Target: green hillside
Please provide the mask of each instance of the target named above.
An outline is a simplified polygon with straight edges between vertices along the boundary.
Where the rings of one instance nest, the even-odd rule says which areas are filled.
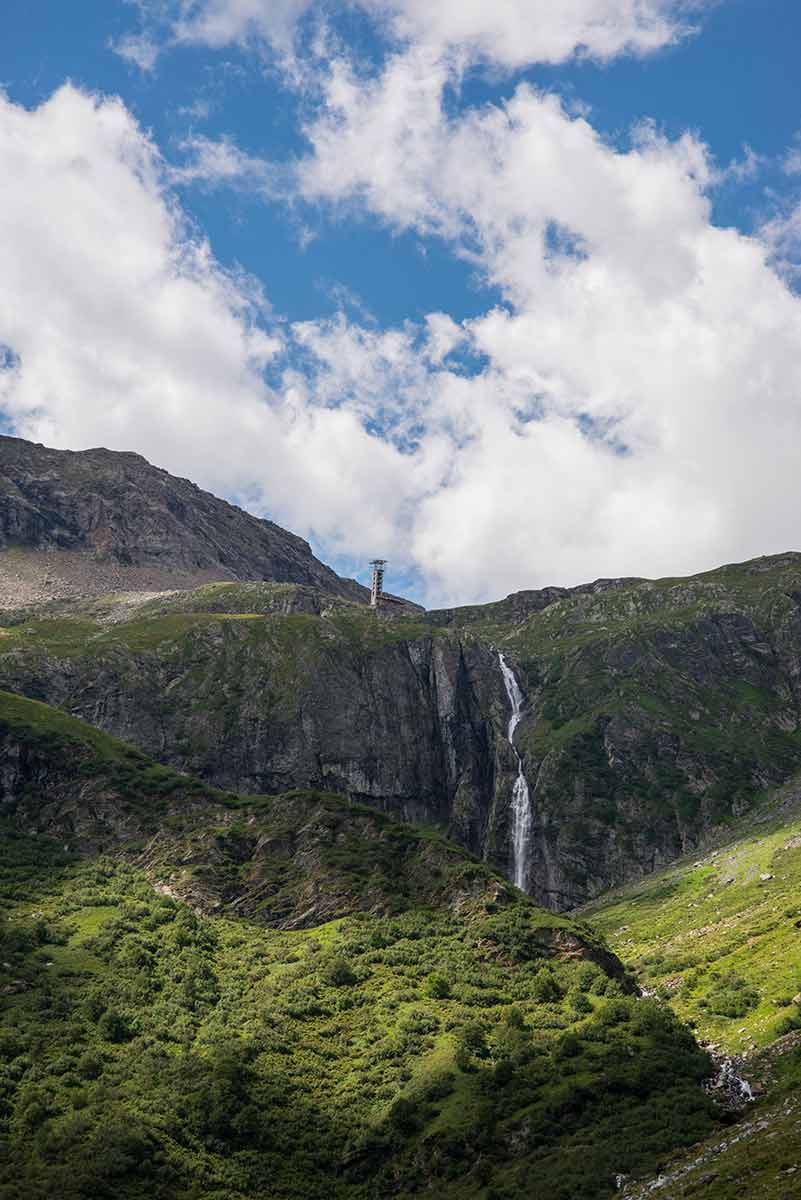
[[[683,580],[622,581],[515,596],[494,606],[393,618],[291,583],[226,583],[156,596],[120,594],[5,613],[0,638],[0,733],[3,928],[0,961],[0,1193],[13,1199],[117,1200],[372,1200],[433,1195],[449,1200],[591,1200],[616,1194],[619,1175],[631,1200],[657,1195],[732,1200],[742,1183],[764,1200],[792,1200],[792,1159],[800,1154],[797,1103],[801,1001],[801,746],[796,682],[801,653],[801,555],[784,555]],[[531,888],[543,908],[508,883],[511,797],[516,763],[506,737],[510,707],[497,659],[501,648],[526,693],[517,739],[532,793]],[[722,1112],[702,1090],[711,1065],[702,1043],[732,1055],[761,1095],[742,1115]]]
[[[698,1038],[718,1051],[735,1055],[740,1074],[751,1083],[757,1098],[737,1125],[662,1163],[659,1173],[626,1187],[625,1200],[645,1200],[661,1177],[656,1194],[669,1200],[703,1196],[705,1200],[726,1200],[747,1194],[770,1200],[795,1200],[801,1153],[801,851],[801,785],[793,781],[765,802],[737,836],[725,839],[702,857],[694,856],[589,906],[584,913],[633,969],[644,992],[654,995],[693,1028]]]
[[[621,967],[583,923],[544,912],[503,880],[435,835],[404,830],[375,812],[302,794],[255,802],[217,793],[40,704],[3,694],[0,698],[0,748],[6,779],[1,848],[0,1103],[0,1191],[10,1199],[218,1200],[407,1197],[427,1192],[455,1200],[534,1197],[574,1200],[613,1195],[615,1174],[648,1171],[669,1152],[714,1130],[716,1118],[700,1087],[709,1061],[667,1009],[632,997]],[[317,873],[346,910],[310,927],[287,929],[285,912],[307,895]],[[253,906],[252,919],[234,916],[238,900],[251,893],[253,856],[231,848],[232,828],[239,843],[254,828],[264,864],[259,886],[283,896],[281,908]],[[393,837],[394,874],[384,870],[376,844]],[[68,827],[85,834],[65,850]],[[170,893],[191,895],[198,912]],[[289,863],[306,876],[281,876]]]
[[[791,783],[771,799],[740,835],[701,856],[683,860],[667,870],[604,898],[583,911],[635,973],[641,986],[668,1002],[683,1020],[691,1022],[700,1036],[735,1054],[766,1045],[801,1025],[801,783]]]

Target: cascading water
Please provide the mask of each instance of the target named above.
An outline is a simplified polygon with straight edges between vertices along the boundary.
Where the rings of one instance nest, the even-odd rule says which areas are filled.
[[[518,888],[525,889],[527,883],[529,847],[532,816],[528,784],[523,769],[523,761],[514,744],[514,734],[522,716],[523,697],[514,673],[507,663],[503,654],[498,652],[499,663],[507,693],[512,709],[507,732],[507,738],[517,758],[518,774],[513,788],[512,807],[513,881]]]

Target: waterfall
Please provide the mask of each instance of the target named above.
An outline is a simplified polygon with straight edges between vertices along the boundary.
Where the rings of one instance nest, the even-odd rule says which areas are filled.
[[[507,738],[516,756],[518,767],[518,774],[513,787],[512,804],[513,883],[518,887],[525,891],[528,873],[529,846],[532,816],[528,784],[523,769],[523,761],[514,744],[514,734],[521,719],[523,703],[523,696],[513,671],[508,665],[503,654],[498,652],[499,663],[508,697],[512,709],[507,731]]]
[[[742,1105],[755,1099],[754,1091],[750,1083],[740,1076],[735,1062],[732,1058],[711,1052],[711,1056],[717,1069],[715,1075],[704,1086],[704,1090],[710,1094],[714,1094],[735,1105]]]

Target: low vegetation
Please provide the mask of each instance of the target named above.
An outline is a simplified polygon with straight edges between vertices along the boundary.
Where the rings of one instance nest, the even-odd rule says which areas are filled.
[[[521,1193],[550,1200],[592,1200],[613,1194],[616,1174],[647,1171],[666,1153],[695,1142],[715,1127],[716,1115],[701,1087],[710,1063],[687,1029],[661,1003],[637,999],[619,963],[584,924],[544,911],[438,834],[401,827],[369,809],[312,793],[239,800],[157,767],[137,752],[33,701],[0,696],[0,728],[7,761],[30,766],[36,790],[11,784],[21,803],[0,830],[0,1193],[11,1200],[206,1200],[411,1197],[427,1190],[450,1200],[511,1200]],[[76,857],[29,822],[86,821],[86,848],[96,821],[109,823],[108,806],[126,818],[117,853]],[[142,848],[128,838],[132,821],[155,821],[161,831]],[[206,916],[170,894],[182,888],[206,907]],[[246,905],[257,860],[260,903]],[[242,848],[255,827],[262,858]],[[215,829],[210,813],[229,816]],[[314,920],[323,904],[332,919]]]
[[[66,863],[58,850],[3,831],[2,1016],[2,1133],[5,1149],[0,1188],[9,1200],[147,1197],[285,1198],[411,1196],[425,1189],[454,1198],[530,1196],[568,1200],[611,1195],[615,1172],[646,1169],[659,1155],[708,1133],[714,1120],[699,1085],[708,1070],[706,1057],[664,1007],[625,996],[620,983],[591,962],[564,960],[526,945],[526,921],[489,914],[466,923],[454,915],[412,910],[390,919],[358,914],[304,932],[281,932],[242,921],[203,918],[156,890],[142,871],[112,860]]]
[[[666,1001],[681,1018],[693,1026],[700,1037],[735,1053],[766,1046],[781,1036],[801,1027],[801,783],[791,783],[767,804],[741,835],[698,857],[694,856],[590,906],[585,913],[623,959],[635,970],[639,984]]]

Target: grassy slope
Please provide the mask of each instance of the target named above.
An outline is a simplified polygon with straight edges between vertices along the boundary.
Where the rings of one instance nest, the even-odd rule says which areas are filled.
[[[801,1028],[801,1006],[793,1000],[801,993],[801,789],[795,781],[770,800],[740,836],[699,857],[695,856],[587,907],[584,913],[634,969],[643,988],[654,991],[704,1039],[741,1058],[743,1075],[766,1092],[741,1123],[666,1162],[660,1173],[665,1176],[656,1194],[669,1200],[701,1196],[706,1200],[728,1200],[744,1194],[766,1200],[793,1200],[798,1195],[801,1149],[801,1037],[793,1031]],[[645,1200],[655,1179],[629,1185],[624,1195],[631,1200]]]
[[[635,969],[641,986],[658,991],[684,1020],[692,1021],[700,1036],[737,1054],[754,1045],[765,1046],[801,1020],[801,1009],[793,1000],[801,991],[801,785],[796,782],[784,788],[743,835],[699,857],[695,856],[632,886],[609,895],[583,910],[622,958]]]
[[[658,1177],[631,1183],[624,1190],[622,1200],[643,1200],[656,1195],[662,1200],[732,1200],[747,1195],[762,1200],[797,1200],[799,1192],[799,1155],[801,1151],[801,1101],[798,1094],[801,1081],[801,1053],[796,1049],[783,1068],[775,1084],[776,1098],[749,1110],[741,1122],[723,1133],[718,1132],[689,1151],[675,1157],[665,1163]],[[658,1178],[660,1187],[653,1190]]]
[[[151,875],[129,862],[112,859],[75,860],[58,844],[5,825],[0,838],[0,1083],[0,1191],[11,1200],[57,1196],[66,1200],[202,1200],[403,1197],[428,1189],[450,1200],[510,1198],[520,1194],[564,1200],[609,1196],[617,1170],[645,1170],[671,1148],[697,1140],[715,1124],[698,1085],[708,1066],[684,1030],[656,1004],[634,1000],[582,950],[582,929],[518,896],[505,904],[463,890],[464,851],[442,864],[455,873],[449,904],[421,908],[409,892],[395,915],[361,911],[310,930],[288,931],[202,915],[154,890]],[[171,791],[144,757],[37,703],[0,695],[0,724],[10,761],[45,750],[50,764],[71,753],[78,765],[92,758],[95,773],[79,777],[80,792],[100,780],[106,804],[121,777],[142,806],[161,818],[165,795],[196,806],[220,796],[177,776]],[[239,812],[258,818],[258,807],[248,803]],[[298,814],[308,837],[308,808]],[[291,805],[279,815],[291,824]]]

